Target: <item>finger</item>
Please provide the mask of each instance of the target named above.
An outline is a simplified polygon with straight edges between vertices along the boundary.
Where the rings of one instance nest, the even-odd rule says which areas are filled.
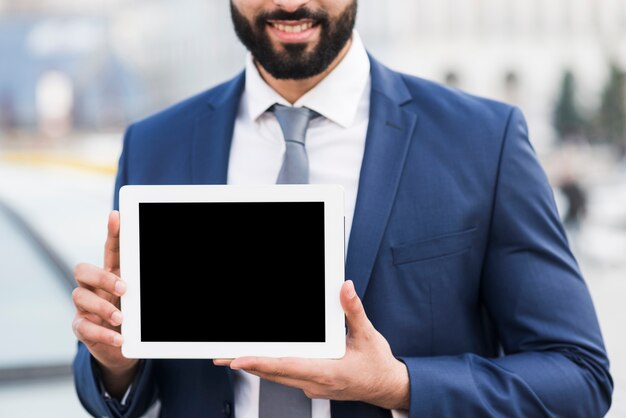
[[[310,390],[312,387],[317,386],[316,383],[309,380],[296,379],[289,377],[282,377],[270,374],[263,373],[258,371],[250,371],[249,373],[257,376],[263,379],[270,381],[287,386],[304,390]]]
[[[355,337],[365,332],[370,331],[373,327],[366,314],[363,305],[354,288],[354,284],[351,280],[347,280],[342,286],[340,293],[340,299],[346,318],[350,334]]]
[[[219,366],[230,366],[231,363],[233,359],[214,359],[213,361],[214,365]]]
[[[254,374],[262,374],[265,376],[272,376],[276,378],[284,378],[313,381],[320,380],[322,374],[328,371],[332,365],[331,360],[303,359],[304,358],[280,358],[258,357],[241,357],[233,360],[230,364],[231,369],[237,370],[241,369]]]
[[[75,305],[78,309],[87,313],[94,314],[114,326],[119,326],[122,322],[122,314],[112,303],[98,296],[88,289],[77,287],[72,293],[72,297]]]
[[[119,255],[119,229],[120,223],[119,212],[114,210],[109,214],[108,223],[108,229],[107,238],[105,243],[104,260],[104,269],[111,272],[118,271],[120,266]]]
[[[78,309],[78,313],[83,317],[92,322],[98,325],[102,325],[105,321],[99,316],[95,314],[84,311],[82,309]]]
[[[77,282],[80,287],[85,287],[89,289],[101,289],[113,295],[120,296],[124,294],[126,290],[126,285],[119,277],[96,266],[85,263],[79,263],[74,270],[74,276]]]
[[[120,347],[122,345],[123,339],[119,333],[99,325],[97,325],[82,317],[79,317],[73,321],[73,329],[74,333],[79,340],[87,344],[93,345],[95,343],[116,347]]]

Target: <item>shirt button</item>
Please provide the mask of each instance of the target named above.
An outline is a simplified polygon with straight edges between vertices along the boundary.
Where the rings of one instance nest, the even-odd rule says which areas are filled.
[[[232,413],[232,408],[231,403],[227,402],[224,402],[222,412],[223,412],[225,416],[230,417]]]

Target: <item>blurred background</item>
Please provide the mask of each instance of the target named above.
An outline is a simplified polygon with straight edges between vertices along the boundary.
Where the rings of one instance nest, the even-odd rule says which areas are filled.
[[[235,75],[242,68],[245,52],[232,31],[228,0],[0,0],[0,336],[0,417],[86,417],[76,398],[69,368],[76,348],[71,328],[73,312],[70,294],[73,284],[71,270],[78,261],[101,264],[107,214],[111,208],[116,165],[126,125]],[[626,0],[360,0],[357,28],[371,53],[393,68],[519,106],[527,118],[533,144],[551,182],[559,210],[595,302],[610,357],[615,385],[614,403],[607,417],[626,418],[626,259]]]

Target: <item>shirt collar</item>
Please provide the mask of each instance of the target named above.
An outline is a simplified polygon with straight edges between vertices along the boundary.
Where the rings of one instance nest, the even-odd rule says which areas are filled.
[[[350,127],[355,119],[359,103],[370,78],[370,61],[359,34],[354,29],[350,48],[346,55],[336,67],[318,84],[299,99],[293,106],[305,106],[345,128]],[[245,94],[250,118],[255,121],[275,103],[291,106],[288,102],[267,84],[260,75],[254,63],[252,55],[248,52],[246,59],[245,84]]]

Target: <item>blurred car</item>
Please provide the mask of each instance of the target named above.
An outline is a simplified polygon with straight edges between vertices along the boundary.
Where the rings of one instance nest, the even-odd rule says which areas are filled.
[[[71,369],[71,364],[76,348],[76,341],[71,328],[74,311],[71,294],[75,282],[70,268],[64,261],[20,215],[5,203],[0,200],[0,333],[2,340],[0,347],[0,417],[34,417],[47,416],[72,418],[89,416],[79,403],[73,384]]]

